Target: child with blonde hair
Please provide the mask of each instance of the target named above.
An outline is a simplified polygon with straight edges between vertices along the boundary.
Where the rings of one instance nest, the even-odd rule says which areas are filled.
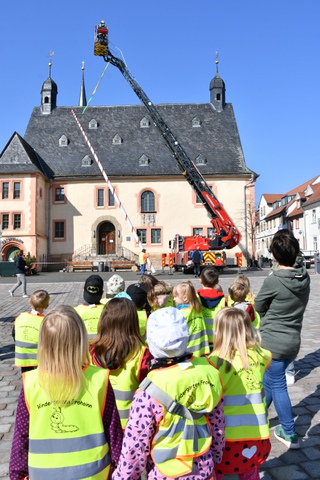
[[[126,425],[133,396],[140,383],[146,377],[148,370],[148,363],[152,358],[144,340],[139,332],[139,326],[137,310],[133,301],[123,298],[112,298],[105,306],[102,312],[98,326],[98,333],[96,337],[90,341],[90,352],[92,357],[92,361],[95,365],[109,370],[111,379],[114,389],[118,411],[120,415],[122,428],[124,429]]]
[[[10,479],[15,480],[27,478],[65,478],[67,466],[68,478],[80,479],[87,478],[107,478],[118,462],[122,441],[122,430],[108,371],[89,365],[88,335],[84,323],[72,306],[59,306],[49,312],[44,318],[40,329],[38,355],[38,369],[23,373],[23,385],[18,402],[15,427],[9,469]]]
[[[202,312],[202,307],[199,301],[193,284],[189,281],[183,282],[177,285],[173,288],[173,298],[176,308],[179,309],[182,314],[186,319],[189,330],[189,339],[187,347],[187,351],[198,357],[210,353],[209,340]]]
[[[29,303],[31,307],[31,311],[21,313],[15,320],[14,324],[15,354],[15,366],[20,367],[22,373],[36,368],[38,364],[37,359],[38,340],[40,327],[44,316],[43,312],[48,308],[50,300],[50,296],[47,291],[41,289],[34,292],[29,299]]]
[[[225,431],[226,443],[222,460],[215,468],[217,480],[222,480],[225,475],[237,474],[240,480],[259,480],[259,467],[267,459],[271,448],[269,427],[265,399],[262,382],[264,373],[271,361],[271,352],[262,348],[255,339],[251,321],[247,313],[239,309],[226,307],[218,312],[215,318],[215,325],[214,350],[209,359],[218,368],[221,375],[224,395],[224,410],[226,425]]]
[[[229,296],[227,302],[228,306],[235,307],[247,312],[249,315],[256,331],[258,331],[260,326],[260,315],[256,311],[253,306],[254,302],[254,296],[250,289],[250,282],[248,278],[244,275],[238,275],[235,279],[234,283],[230,285],[229,290],[228,288]]]

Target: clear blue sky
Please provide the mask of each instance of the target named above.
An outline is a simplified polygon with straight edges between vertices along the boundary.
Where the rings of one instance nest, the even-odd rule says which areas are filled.
[[[0,152],[4,148],[15,130],[23,136],[33,107],[40,105],[40,89],[47,76],[50,50],[54,51],[52,77],[58,85],[58,106],[73,106],[78,104],[81,76],[81,62],[85,61],[86,91],[89,98],[105,66],[103,60],[93,55],[93,26],[103,19],[108,24],[110,41],[122,50],[129,69],[154,103],[207,103],[209,99],[209,84],[215,73],[215,51],[219,52],[219,72],[226,84],[227,102],[231,102],[234,108],[247,166],[260,175],[256,185],[256,203],[263,193],[280,193],[288,191],[320,173],[319,150],[320,126],[320,69],[319,64],[320,0],[270,0],[266,1],[248,0],[164,0],[157,2],[146,0],[126,0],[89,2],[85,0],[57,0],[53,2],[16,0],[2,4],[0,21],[1,95]],[[140,103],[138,99],[118,70],[110,65],[90,105],[119,105]]]

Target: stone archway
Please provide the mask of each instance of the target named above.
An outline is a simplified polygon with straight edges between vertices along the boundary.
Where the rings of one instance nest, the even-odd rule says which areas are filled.
[[[98,255],[112,254],[116,254],[116,240],[115,227],[113,223],[107,221],[100,224],[98,228]]]

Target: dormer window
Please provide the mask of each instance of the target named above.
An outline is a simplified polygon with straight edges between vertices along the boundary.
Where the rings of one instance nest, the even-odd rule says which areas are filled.
[[[207,161],[203,155],[201,154],[200,153],[196,159],[196,165],[206,165]]]
[[[121,137],[117,134],[113,137],[112,143],[114,144],[112,145],[117,145],[122,143],[123,141]]]
[[[62,135],[59,140],[59,145],[60,147],[64,147],[68,146],[68,138],[64,135]]]
[[[98,127],[98,122],[94,119],[92,119],[89,123],[89,129],[97,129]]]
[[[201,127],[201,122],[199,118],[198,117],[194,117],[192,121],[192,127]]]
[[[148,165],[150,162],[149,158],[144,154],[139,158],[139,166],[148,166]]]
[[[140,121],[140,128],[149,128],[150,124],[149,120],[145,117]]]
[[[82,167],[87,167],[91,166],[93,162],[90,156],[88,155],[84,156],[81,163]]]

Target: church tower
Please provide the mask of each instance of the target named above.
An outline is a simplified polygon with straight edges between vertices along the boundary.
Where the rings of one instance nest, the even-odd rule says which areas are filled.
[[[51,70],[52,64],[50,59],[48,66],[49,67],[48,76],[47,80],[43,84],[41,90],[41,110],[42,114],[49,114],[56,108],[57,104],[56,105],[58,91],[57,84],[52,80],[51,75]]]
[[[218,56],[217,54],[215,63],[216,65],[216,73],[215,77],[211,80],[209,89],[210,91],[210,102],[215,108],[218,112],[220,112],[224,109],[225,103],[225,92],[226,90],[224,81],[222,79],[219,74],[218,69]]]

